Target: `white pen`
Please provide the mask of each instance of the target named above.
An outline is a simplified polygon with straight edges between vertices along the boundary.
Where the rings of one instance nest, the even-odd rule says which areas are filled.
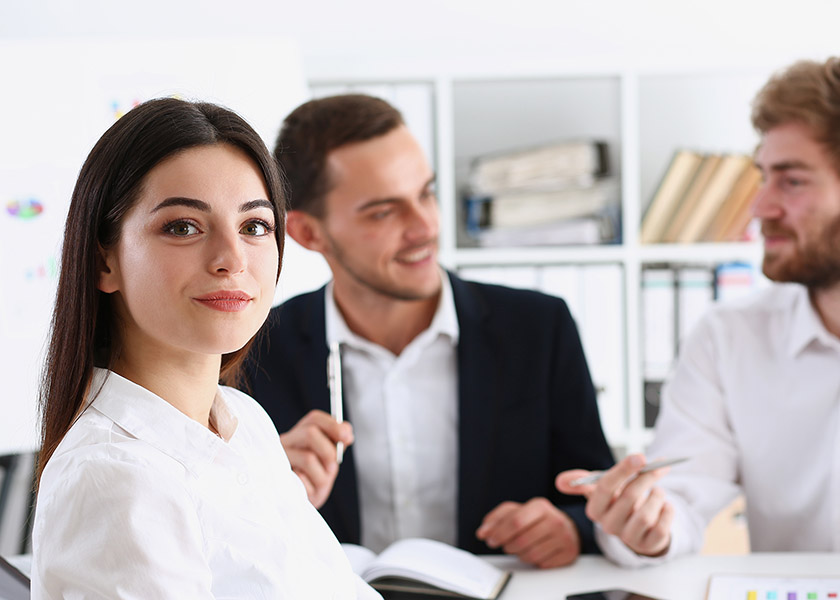
[[[639,474],[646,473],[654,470],[686,461],[688,457],[679,457],[681,458],[676,458],[657,460],[651,462],[645,465],[639,472]],[[572,481],[569,485],[574,486],[595,483],[605,474],[605,471],[599,471]]]
[[[331,342],[329,348],[329,353],[327,363],[327,373],[330,396],[331,415],[339,423],[343,422],[343,406],[342,373],[340,347],[340,342]],[[336,445],[337,463],[341,464],[343,460],[344,444],[340,440]]]

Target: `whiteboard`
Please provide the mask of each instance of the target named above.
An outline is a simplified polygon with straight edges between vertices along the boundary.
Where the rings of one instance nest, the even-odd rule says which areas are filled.
[[[281,39],[229,39],[198,40],[16,41],[0,42],[0,79],[3,91],[0,97],[3,132],[0,141],[0,382],[0,454],[34,450],[38,446],[37,389],[57,277],[62,228],[77,173],[94,143],[119,116],[138,103],[154,97],[168,96],[212,101],[229,107],[244,117],[272,148],[283,116],[308,97],[298,49],[292,41]],[[294,261],[285,261],[284,276],[294,281]]]

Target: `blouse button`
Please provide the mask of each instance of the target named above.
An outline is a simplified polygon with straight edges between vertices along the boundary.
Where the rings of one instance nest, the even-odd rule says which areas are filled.
[[[238,480],[239,484],[244,485],[248,484],[248,476],[245,472],[240,472],[238,476]]]

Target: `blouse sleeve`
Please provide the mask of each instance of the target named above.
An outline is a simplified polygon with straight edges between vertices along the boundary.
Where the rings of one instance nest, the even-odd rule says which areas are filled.
[[[59,464],[51,465],[58,477],[42,479],[33,537],[33,567],[32,598],[140,599],[145,598],[199,599],[212,598],[211,587],[212,577],[206,558],[204,538],[194,503],[183,483],[170,473],[154,469],[149,465],[110,457],[95,456],[80,460],[54,458]]]

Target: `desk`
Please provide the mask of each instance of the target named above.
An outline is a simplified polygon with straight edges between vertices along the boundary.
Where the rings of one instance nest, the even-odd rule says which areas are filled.
[[[756,553],[747,555],[727,556],[692,556],[676,559],[660,566],[631,569],[620,568],[599,556],[581,556],[573,566],[548,570],[540,570],[529,567],[510,557],[491,557],[490,561],[497,566],[514,571],[514,575],[499,600],[563,600],[567,594],[601,589],[620,588],[650,595],[661,600],[704,600],[709,576],[718,573],[806,576],[840,576],[840,553]]]
[[[511,557],[499,556],[487,557],[488,561],[502,568],[514,571],[514,575],[499,600],[564,600],[567,594],[601,589],[622,588],[649,595],[662,600],[704,600],[709,576],[718,573],[806,576],[840,576],[840,553],[757,553],[736,556],[691,556],[677,559],[660,566],[635,569],[624,569],[599,556],[581,556],[573,566],[547,570],[535,569]],[[31,556],[11,557],[9,561],[28,573]]]

